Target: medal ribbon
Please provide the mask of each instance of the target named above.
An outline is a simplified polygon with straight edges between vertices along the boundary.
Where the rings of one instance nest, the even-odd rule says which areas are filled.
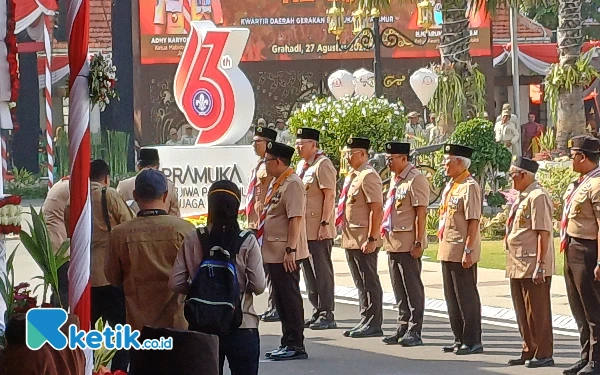
[[[438,231],[438,237],[441,242],[442,239],[447,215],[449,199],[453,192],[457,189],[460,184],[470,176],[470,171],[466,170],[455,179],[448,182],[442,194],[442,205],[440,208],[439,222]]]

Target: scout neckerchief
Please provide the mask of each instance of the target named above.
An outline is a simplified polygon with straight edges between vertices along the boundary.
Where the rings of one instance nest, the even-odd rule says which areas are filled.
[[[265,205],[260,217],[259,222],[257,233],[257,237],[258,243],[262,246],[263,239],[264,229],[267,213],[272,203],[272,199],[275,195],[282,184],[294,171],[292,168],[288,168],[287,170],[280,175],[277,179],[272,181],[269,187],[266,197],[265,201]]]
[[[561,240],[560,245],[560,251],[562,252],[566,250],[568,243],[567,235],[568,215],[571,209],[573,199],[576,194],[575,193],[592,178],[600,175],[600,167],[598,167],[584,176],[581,176],[577,181],[573,181],[567,190],[567,196],[564,207],[561,220],[560,231],[560,236]]]
[[[309,164],[308,162],[303,159],[299,162],[297,167],[296,170],[296,174],[301,178],[299,179],[303,179],[305,174],[308,169],[316,163],[320,156],[325,155],[323,151],[322,150],[318,150],[313,159],[313,162]]]
[[[382,222],[381,231],[380,231],[382,236],[385,236],[385,234],[391,232],[392,228],[392,217],[391,213],[395,198],[397,188],[402,181],[406,179],[412,170],[416,167],[410,163],[409,163],[403,172],[396,176],[394,185],[392,189],[388,192],[387,199],[384,208],[384,214]]]
[[[448,182],[442,194],[442,200],[441,198],[442,206],[440,207],[439,222],[438,233],[438,237],[441,242],[442,239],[447,215],[449,199],[452,194],[464,180],[471,176],[469,172],[470,171],[466,170],[455,179]]]
[[[246,217],[249,217],[250,213],[254,210],[255,200],[255,190],[257,182],[257,172],[263,163],[263,158],[258,163],[256,167],[252,169],[251,174],[249,181],[247,197],[246,213]]]
[[[336,211],[336,215],[335,224],[338,229],[342,226],[343,222],[343,218],[345,210],[348,190],[353,180],[358,174],[355,170],[346,176],[342,190],[339,199]]]

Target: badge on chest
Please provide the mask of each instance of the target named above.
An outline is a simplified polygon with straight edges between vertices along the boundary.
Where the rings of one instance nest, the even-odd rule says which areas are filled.
[[[400,209],[402,207],[403,201],[406,198],[407,194],[407,189],[399,189],[401,188],[397,189],[395,197],[395,206],[396,210]]]
[[[272,197],[271,202],[274,206],[275,205],[279,203],[281,199],[282,193],[280,192],[278,192]]]

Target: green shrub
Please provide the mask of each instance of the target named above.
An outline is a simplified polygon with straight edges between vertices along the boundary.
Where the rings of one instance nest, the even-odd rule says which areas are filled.
[[[563,209],[563,196],[569,184],[577,177],[577,173],[573,172],[571,168],[567,167],[548,167],[550,168],[540,169],[537,174],[537,178],[541,185],[549,192],[554,208],[553,218],[560,222]]]

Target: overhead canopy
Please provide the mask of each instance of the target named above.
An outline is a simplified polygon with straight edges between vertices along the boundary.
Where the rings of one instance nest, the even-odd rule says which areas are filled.
[[[41,15],[53,15],[58,9],[56,0],[17,0],[16,3],[15,15],[16,21],[15,33],[17,34],[25,30],[37,22]]]

